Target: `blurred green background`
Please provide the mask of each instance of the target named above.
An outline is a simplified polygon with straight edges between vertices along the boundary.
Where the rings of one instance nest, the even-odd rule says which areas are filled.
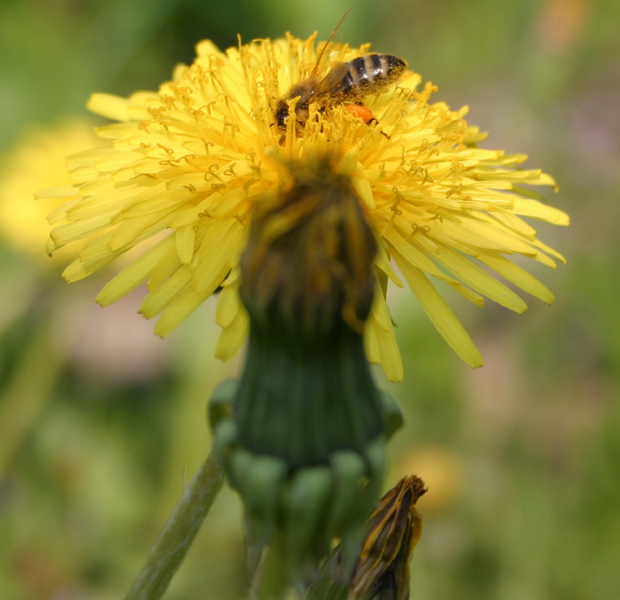
[[[469,121],[491,132],[486,147],[530,154],[528,165],[554,174],[561,188],[550,202],[572,214],[570,229],[540,226],[540,238],[566,255],[569,264],[554,271],[532,267],[558,298],[551,308],[532,300],[530,310],[520,317],[490,304],[478,310],[455,298],[453,305],[482,351],[487,366],[474,372],[459,361],[425,319],[409,294],[394,293],[391,305],[405,364],[405,383],[387,387],[401,400],[408,422],[391,445],[390,487],[404,474],[417,472],[431,488],[419,504],[426,530],[412,560],[412,597],[489,600],[591,600],[617,597],[620,556],[620,277],[620,118],[620,3],[611,0],[433,1],[355,2],[338,38],[355,46],[371,40],[374,49],[405,57],[413,68],[440,87],[436,99],[471,107]],[[59,276],[65,261],[44,257],[44,233],[21,246],[8,219],[0,229],[0,599],[104,600],[122,597],[188,480],[205,455],[209,442],[204,415],[206,402],[215,384],[238,370],[239,362],[221,364],[212,357],[218,332],[210,302],[163,342],[152,334],[153,324],[136,315],[140,293],[103,310],[93,300],[109,273],[69,286]],[[137,89],[157,89],[178,62],[192,62],[195,42],[209,37],[222,48],[257,37],[276,37],[288,30],[303,38],[317,29],[324,40],[350,5],[352,0],[316,0],[306,4],[272,1],[109,0],[102,2],[67,0],[4,0],[0,9],[0,204],[30,202],[32,190],[50,185],[36,175],[48,162],[35,148],[45,141],[51,154],[63,150],[63,138],[48,133],[75,116],[88,120],[85,102],[94,90],[126,95]],[[239,502],[225,489],[165,597],[171,600],[193,598],[242,599],[246,590]],[[20,188],[2,183],[25,168],[26,184]]]

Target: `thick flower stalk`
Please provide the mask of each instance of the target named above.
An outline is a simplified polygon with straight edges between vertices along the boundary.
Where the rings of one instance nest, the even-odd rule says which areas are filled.
[[[288,163],[290,183],[255,206],[248,244],[241,260],[241,297],[251,321],[247,358],[238,385],[228,382],[212,397],[211,410],[215,452],[227,472],[229,481],[239,492],[245,505],[249,547],[257,551],[267,544],[279,546],[284,570],[289,581],[303,587],[317,569],[335,537],[339,537],[349,564],[358,551],[365,520],[376,502],[382,481],[385,440],[400,422],[400,413],[393,403],[375,387],[364,351],[363,330],[371,309],[376,283],[373,264],[377,244],[348,176],[335,173],[329,159]]]
[[[95,93],[88,105],[93,111],[117,121],[97,131],[110,145],[73,156],[69,162],[73,186],[44,191],[39,196],[55,197],[62,205],[51,215],[50,253],[70,243],[93,236],[63,273],[68,282],[82,279],[148,239],[144,253],[105,286],[97,298],[102,305],[110,304],[146,281],[148,292],[140,310],[148,318],[159,316],[155,332],[165,336],[215,291],[222,289],[216,318],[223,329],[216,354],[224,360],[234,355],[246,339],[249,320],[239,298],[239,259],[248,239],[252,210],[261,197],[277,188],[285,172],[282,161],[303,160],[313,156],[333,155],[336,170],[350,177],[378,246],[374,263],[382,293],[377,293],[364,331],[367,358],[381,364],[391,381],[403,378],[403,368],[385,298],[388,279],[401,287],[405,281],[421,306],[450,346],[471,366],[480,366],[483,360],[471,339],[433,284],[441,280],[477,305],[486,297],[518,313],[527,307],[517,293],[492,275],[492,271],[524,291],[551,304],[552,292],[507,257],[519,254],[552,267],[561,256],[537,239],[536,231],[524,217],[567,226],[568,215],[547,205],[529,186],[554,186],[553,179],[538,169],[518,168],[527,157],[477,147],[485,136],[465,121],[466,108],[452,110],[444,103],[430,101],[435,88],[410,69],[400,74],[398,81],[363,98],[365,118],[350,102],[336,102],[328,106],[309,102],[302,127],[291,117],[283,133],[276,112],[291,88],[314,73],[321,44],[288,36],[284,39],[257,41],[221,52],[209,41],[200,42],[193,65],[180,65],[157,92],[138,92],[127,98]],[[321,78],[338,62],[347,62],[367,54],[370,48],[331,44],[315,72]],[[295,111],[296,101],[292,98],[287,111]]]

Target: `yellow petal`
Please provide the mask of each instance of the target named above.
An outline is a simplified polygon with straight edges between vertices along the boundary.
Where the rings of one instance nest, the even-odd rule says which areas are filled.
[[[479,260],[493,269],[503,277],[517,286],[521,289],[548,304],[554,303],[554,296],[551,291],[532,275],[524,269],[510,261],[504,257],[495,253],[484,253],[478,256]]]
[[[365,330],[365,346],[367,350],[367,356],[371,362],[377,362],[381,365],[389,381],[398,382],[402,381],[404,374],[403,364],[391,319],[383,294],[377,291],[374,298],[373,305]],[[368,339],[369,334],[372,338]]]
[[[453,350],[466,362],[471,366],[475,368],[482,366],[483,362],[482,356],[460,322],[421,270],[412,266],[399,254],[395,252],[394,257],[404,276],[423,309],[435,327]]]
[[[171,238],[167,238],[135,260],[130,265],[126,267],[104,286],[97,296],[96,300],[101,306],[106,306],[116,301],[131,292],[148,278],[163,253],[167,252],[172,242]]]
[[[91,95],[86,107],[93,112],[117,121],[124,121],[128,120],[128,114],[129,100],[115,95],[103,93],[95,93]]]
[[[226,327],[222,331],[218,340],[215,352],[216,358],[225,361],[229,360],[235,356],[247,338],[249,331],[249,318],[246,311],[241,307],[233,321]]]

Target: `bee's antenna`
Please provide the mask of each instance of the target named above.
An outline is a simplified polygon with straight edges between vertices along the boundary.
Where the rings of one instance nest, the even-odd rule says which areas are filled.
[[[313,78],[315,77],[319,67],[322,57],[330,43],[346,18],[352,9],[353,8],[349,8],[342,17],[339,22],[330,35],[328,39],[325,43],[318,57],[315,65],[312,71],[311,76]]]

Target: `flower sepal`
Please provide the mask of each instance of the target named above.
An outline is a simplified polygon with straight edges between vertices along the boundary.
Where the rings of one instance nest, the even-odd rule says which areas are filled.
[[[337,450],[326,455],[322,461],[300,466],[289,463],[285,458],[248,450],[240,441],[233,406],[239,387],[238,381],[226,380],[214,391],[209,408],[213,439],[214,454],[226,472],[228,482],[240,495],[244,504],[249,556],[259,557],[262,548],[277,539],[285,562],[284,568],[290,582],[303,587],[315,578],[321,559],[327,555],[334,538],[340,538],[344,564],[352,569],[363,540],[365,520],[374,507],[381,486],[385,462],[384,447],[386,439],[391,436],[402,419],[395,401],[387,394],[380,394],[385,430],[359,450]]]

